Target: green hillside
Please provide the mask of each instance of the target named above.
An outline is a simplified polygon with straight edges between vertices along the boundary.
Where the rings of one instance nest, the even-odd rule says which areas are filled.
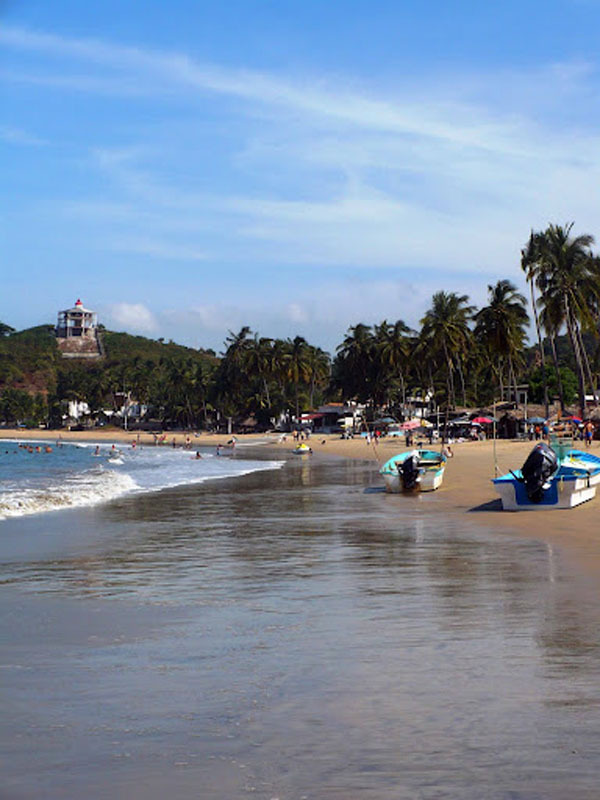
[[[53,325],[43,325],[0,337],[0,419],[8,423],[25,420],[34,423],[47,420],[56,425],[64,416],[66,400],[85,400],[93,411],[120,408],[124,393],[163,411],[178,402],[174,386],[181,390],[188,380],[199,386],[214,370],[219,360],[210,352],[127,334],[103,330],[101,335],[106,357],[92,360],[63,358],[57,346]]]
[[[41,325],[5,336],[0,338],[0,390],[6,387],[20,388],[30,391],[40,391],[45,393],[55,385],[57,368],[61,358],[54,335],[53,325]]]
[[[156,361],[166,358],[201,358],[214,359],[214,351],[197,350],[171,342],[166,343],[161,340],[155,340],[140,336],[136,336],[123,332],[115,332],[103,330],[101,334],[107,359],[116,361],[123,360],[130,360],[135,358]]]

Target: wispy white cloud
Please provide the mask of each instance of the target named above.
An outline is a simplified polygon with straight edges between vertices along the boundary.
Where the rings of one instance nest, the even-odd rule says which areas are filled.
[[[26,72],[5,70],[6,80],[101,96],[100,109],[108,96],[143,96],[143,109],[154,107],[154,113],[128,117],[123,108],[117,135],[101,127],[80,144],[88,159],[82,166],[95,189],[62,205],[62,213],[108,252],[188,263],[217,296],[227,265],[233,265],[269,298],[263,303],[249,294],[174,312],[146,307],[124,303],[114,316],[150,330],[161,326],[209,335],[261,320],[277,334],[294,328],[308,331],[342,329],[352,320],[402,316],[414,325],[445,274],[447,287],[482,296],[493,275],[519,277],[519,249],[532,227],[575,219],[582,230],[594,230],[600,210],[597,188],[600,177],[596,64],[585,62],[542,64],[525,71],[413,76],[387,89],[350,79],[312,74],[301,77],[204,64],[183,54],[4,27],[0,39],[5,49],[37,56]],[[313,269],[311,292],[295,285],[293,293],[278,292],[260,275],[264,265],[283,269],[328,266],[373,273],[373,280],[331,282]],[[208,120],[216,120],[220,133],[196,143]]]
[[[4,125],[0,124],[0,141],[17,146],[36,147],[42,146],[48,144],[45,140],[22,129],[8,125]]]
[[[122,326],[129,331],[148,333],[157,330],[157,322],[153,313],[144,305],[140,303],[133,303],[121,302],[111,305],[105,312],[105,317],[118,326]]]
[[[192,247],[166,240],[157,241],[145,236],[138,238],[125,236],[121,238],[117,237],[112,238],[107,246],[117,252],[138,254],[162,261],[181,261],[192,262],[203,261],[207,260],[207,254]]]
[[[526,120],[510,115],[497,115],[491,110],[456,98],[465,91],[448,93],[449,82],[443,82],[445,93],[435,92],[429,84],[426,98],[418,99],[420,87],[418,82],[410,88],[400,85],[394,98],[378,98],[370,86],[361,91],[313,77],[296,82],[278,76],[245,69],[226,69],[197,62],[186,55],[119,45],[94,39],[79,39],[6,27],[0,31],[0,43],[13,48],[47,54],[62,62],[67,58],[112,69],[115,91],[121,92],[124,72],[130,78],[149,74],[160,81],[154,85],[157,92],[166,83],[190,87],[202,91],[232,96],[268,106],[287,108],[295,112],[335,121],[361,129],[430,138],[458,145],[523,157],[546,149],[543,142],[524,139],[527,128]],[[589,72],[591,66],[578,63],[573,65],[559,63],[548,66],[548,73],[573,79]],[[110,86],[111,75],[103,74],[103,82],[97,87],[104,91]],[[81,88],[94,91],[94,83],[91,79],[87,85],[83,80]]]

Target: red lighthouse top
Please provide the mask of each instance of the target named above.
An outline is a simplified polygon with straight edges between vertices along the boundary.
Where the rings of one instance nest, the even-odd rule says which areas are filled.
[[[82,306],[82,301],[78,298],[75,304],[77,306]]]

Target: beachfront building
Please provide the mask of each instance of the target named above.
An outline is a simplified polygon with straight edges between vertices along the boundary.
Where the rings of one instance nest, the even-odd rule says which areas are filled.
[[[84,307],[79,298],[73,307],[59,312],[57,324],[55,331],[58,346],[63,356],[67,358],[97,358],[102,355],[101,346],[98,334],[98,322],[96,312]]]
[[[302,427],[311,427],[314,432],[328,433],[342,430],[355,432],[359,430],[363,422],[365,406],[356,402],[342,403],[333,402],[321,406],[314,412],[302,414],[299,422]]]

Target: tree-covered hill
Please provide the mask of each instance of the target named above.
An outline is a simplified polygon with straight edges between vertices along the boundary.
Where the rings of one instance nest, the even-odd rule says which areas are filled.
[[[107,359],[115,361],[137,358],[147,360],[158,361],[165,358],[198,357],[214,361],[215,355],[213,351],[205,350],[196,350],[170,341],[165,343],[162,339],[155,340],[122,332],[115,332],[102,329],[101,335]]]
[[[122,332],[102,331],[101,335],[106,357],[100,360],[66,359],[62,357],[57,345],[53,326],[48,324],[34,327],[0,337],[0,390],[7,388],[16,388],[52,394],[60,383],[69,382],[74,374],[91,376],[96,373],[128,367],[143,361],[149,369],[166,360],[190,359],[209,365],[218,361],[211,352],[191,348],[171,342],[167,343]]]
[[[42,325],[0,337],[0,390],[6,387],[18,388],[46,393],[55,385],[57,368],[61,357],[56,342],[53,325]]]
[[[0,418],[7,422],[30,420],[36,422],[48,420],[55,424],[64,417],[66,400],[86,401],[93,411],[120,408],[124,395],[146,403],[152,402],[164,412],[174,397],[173,386],[181,388],[192,374],[196,383],[200,374],[204,379],[216,369],[218,359],[210,352],[123,333],[102,330],[101,336],[105,357],[93,360],[64,358],[58,349],[52,325],[43,325],[18,332],[6,332],[0,338]]]

